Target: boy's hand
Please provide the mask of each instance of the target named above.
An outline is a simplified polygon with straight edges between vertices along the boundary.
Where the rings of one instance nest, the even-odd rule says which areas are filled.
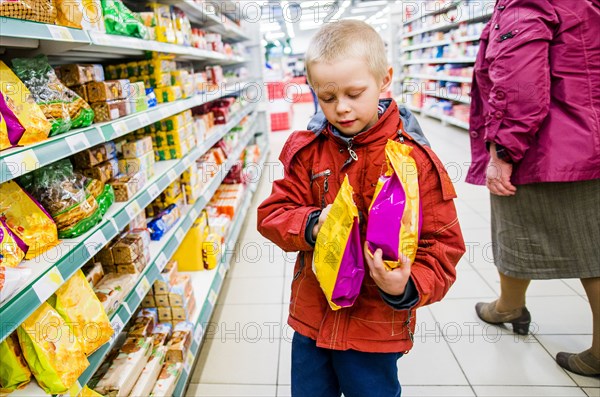
[[[332,204],[330,204],[322,210],[317,224],[313,227],[312,235],[315,240],[319,231],[326,219],[327,215],[331,208]]]
[[[405,289],[411,274],[411,264],[408,258],[401,254],[401,266],[391,270],[389,270],[384,266],[381,249],[376,250],[372,259],[370,256],[367,242],[365,242],[364,249],[364,253],[369,269],[371,278],[372,278],[381,290],[390,295],[397,296],[404,294]]]

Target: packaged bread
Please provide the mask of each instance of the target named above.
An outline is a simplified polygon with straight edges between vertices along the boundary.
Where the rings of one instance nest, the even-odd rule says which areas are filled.
[[[81,344],[77,338],[73,338],[70,327],[57,312],[47,303],[42,303],[39,308],[34,311],[32,315],[23,322],[17,331],[23,355],[38,383],[45,392],[51,394],[59,394],[66,393],[89,365]]]
[[[35,101],[40,107],[51,124],[50,137],[62,133],[74,128],[88,127],[94,121],[94,112],[87,103],[73,91],[66,87],[59,79],[45,56],[40,55],[34,58],[16,58],[12,60],[15,73],[30,91]]]
[[[156,382],[162,369],[165,359],[166,351],[166,347],[161,345],[158,346],[154,345],[152,352],[141,374],[129,396],[131,397],[150,396]]]
[[[117,157],[117,152],[115,142],[110,141],[85,150],[74,155],[72,157],[75,168],[80,169],[90,168],[106,161]]]
[[[58,244],[58,237],[57,226],[50,215],[33,197],[28,194],[14,181],[8,181],[0,185],[0,212],[5,217],[6,223],[13,233],[17,235],[28,247],[25,259],[32,259]]]
[[[146,230],[146,225],[147,221],[145,213],[145,211],[142,211],[130,222],[129,227],[131,231],[142,230]]]
[[[112,337],[114,332],[104,309],[82,271],[78,270],[71,278],[56,291],[56,297],[54,307],[59,314],[68,322],[72,329],[75,336],[83,346],[84,353],[89,356]]]
[[[127,175],[131,176],[139,172],[144,172],[149,180],[154,174],[154,166],[155,162],[154,153],[150,151],[136,158],[127,158],[119,160],[119,170],[121,174]]]
[[[108,273],[93,290],[102,304],[107,314],[110,315],[117,310],[123,300],[132,289],[136,279],[134,275],[126,274]]]
[[[113,100],[115,101],[101,102],[96,102],[91,104],[92,108],[95,113],[95,121],[96,123],[112,121],[122,117],[127,114],[126,105],[127,107],[126,101],[120,100]],[[88,93],[89,96],[89,90]]]
[[[179,322],[174,328],[173,334],[167,346],[167,354],[166,359],[167,363],[185,362],[185,356],[191,344],[194,326],[191,322]]]
[[[105,30],[100,0],[54,0],[57,10],[56,24],[78,29],[93,30],[104,32]]]
[[[143,308],[152,308],[156,307],[155,298],[154,300],[154,295],[150,294],[147,294],[142,301],[141,306]]]
[[[129,263],[122,263],[116,265],[116,272],[124,274],[138,274],[142,272],[146,267],[148,263],[149,252],[146,248],[147,253],[144,253],[138,256],[136,259]]]
[[[31,372],[23,356],[16,333],[13,333],[0,343],[0,359],[2,363],[0,366],[0,395],[9,394],[18,389],[25,387],[31,381]]]
[[[92,288],[98,284],[105,275],[104,270],[101,263],[92,261],[85,265],[82,269],[87,280]]]
[[[156,383],[153,388],[151,396],[156,397],[168,397],[172,396],[175,390],[177,380],[178,380],[183,368],[183,364],[179,362],[177,363],[165,364],[160,372],[159,377]]]
[[[114,158],[101,163],[96,165],[92,167],[88,168],[81,169],[80,171],[84,176],[98,180],[104,183],[108,182],[112,179],[118,176],[119,171],[118,166],[118,160]]]
[[[137,380],[141,374],[152,352],[152,338],[136,337],[128,337],[121,348],[118,356],[112,363],[108,371],[96,386],[95,391],[105,396],[118,397],[125,397],[129,396]]]
[[[131,200],[135,195],[138,191],[142,189],[146,183],[147,179],[146,175],[143,171],[130,176],[124,175],[119,176],[115,178],[109,182],[113,188],[115,192],[117,202],[123,202]]]
[[[111,80],[90,82],[87,86],[88,98],[91,103],[112,101],[127,98],[129,91],[130,81],[127,79],[121,79],[119,80]]]
[[[147,136],[147,137],[131,142],[123,144],[122,148],[123,158],[136,158],[150,152],[153,150],[151,137]]]
[[[69,87],[76,86],[81,86],[91,82],[100,82],[104,80],[104,71],[102,65],[98,64],[67,64],[60,66],[60,80]]]
[[[42,141],[48,138],[51,128],[51,124],[46,118],[40,107],[36,103],[29,90],[9,68],[6,64],[0,61],[0,92],[4,105],[0,109],[7,131],[10,135],[3,139],[4,144],[0,149],[5,149],[9,143],[11,145],[15,140],[22,145],[28,145]]]
[[[54,2],[56,0],[2,0],[0,3],[0,16],[19,19],[29,20],[49,24],[53,24],[56,18],[57,12]]]

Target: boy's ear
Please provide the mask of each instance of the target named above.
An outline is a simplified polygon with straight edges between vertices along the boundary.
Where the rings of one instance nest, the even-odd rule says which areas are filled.
[[[384,77],[380,91],[380,92],[384,92],[387,91],[388,87],[391,85],[393,77],[393,68],[389,65],[387,72]]]

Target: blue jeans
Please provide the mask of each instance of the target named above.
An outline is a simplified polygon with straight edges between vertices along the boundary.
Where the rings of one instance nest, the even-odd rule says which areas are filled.
[[[342,393],[347,397],[367,397],[371,396],[400,397],[401,393],[401,388],[398,377],[397,360],[403,355],[399,353],[368,353],[352,350],[340,351],[321,348],[316,346],[316,341],[301,335],[296,332],[293,337],[292,346],[292,367],[291,388],[293,397],[340,397]]]

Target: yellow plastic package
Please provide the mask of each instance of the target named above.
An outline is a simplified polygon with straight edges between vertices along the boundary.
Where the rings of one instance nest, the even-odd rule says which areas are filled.
[[[51,125],[38,105],[28,89],[19,79],[6,64],[0,61],[0,92],[3,96],[8,108],[16,117],[25,129],[24,135],[19,140],[19,145],[27,145],[39,142],[47,139],[51,129]]]
[[[26,244],[16,235],[11,230],[4,219],[0,217],[0,266],[13,268],[18,266],[25,256],[28,248]],[[3,281],[0,285],[0,292],[3,288]]]
[[[89,388],[88,386],[84,386],[80,393],[77,397],[102,397],[102,395]]]
[[[222,237],[214,233],[210,233],[206,238],[202,244],[202,256],[204,264],[204,269],[211,270],[217,267],[217,266],[221,260],[222,254]]]
[[[353,190],[346,175],[341,187],[317,236],[312,265],[315,274],[331,308],[335,310],[345,307],[352,306],[359,294],[364,276],[364,261],[359,229],[358,210],[353,200]]]
[[[23,357],[16,333],[12,333],[4,341],[0,342],[0,395],[9,394],[18,389],[22,388],[30,382],[31,376],[31,372]]]
[[[56,310],[71,327],[75,336],[82,346],[85,354],[89,356],[91,354],[110,339],[114,333],[104,308],[88,282],[82,271],[78,270],[70,279],[57,290],[54,306]]]
[[[204,242],[208,236],[210,229],[208,223],[208,219],[206,211],[202,211],[201,215],[196,220],[184,239],[182,243],[172,258],[178,263],[178,271],[198,271],[204,269],[203,254],[202,250]]]
[[[73,335],[72,331],[56,310],[47,303],[43,303],[17,330],[20,344],[25,359],[38,383],[47,394],[59,394],[66,393],[89,365],[81,344]]]
[[[24,259],[31,259],[36,257],[58,244],[58,233],[56,224],[52,218],[39,203],[29,195],[14,181],[9,181],[0,185],[0,214],[4,214],[8,226],[29,248]]]
[[[57,10],[56,24],[79,29],[90,30],[94,30],[104,32],[105,29],[100,0],[54,0]]]

